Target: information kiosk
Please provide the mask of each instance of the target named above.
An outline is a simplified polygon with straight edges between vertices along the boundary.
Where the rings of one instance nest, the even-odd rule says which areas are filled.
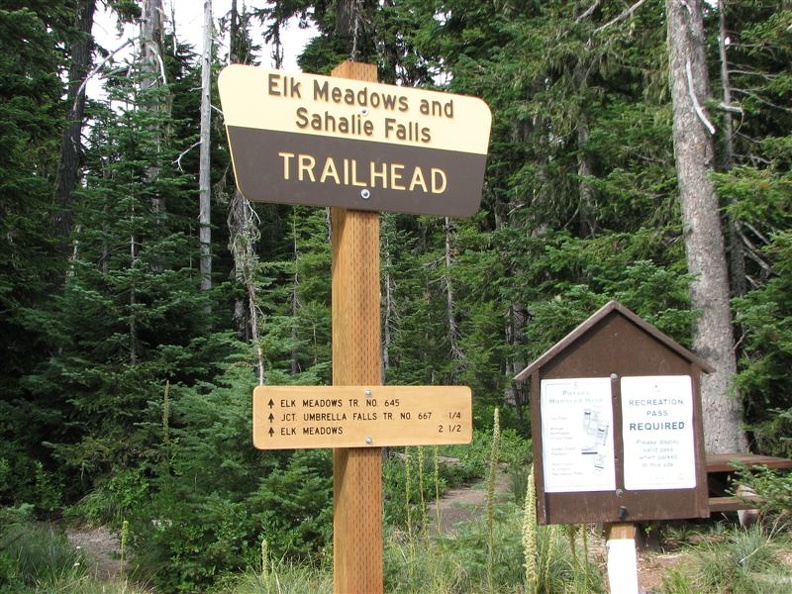
[[[532,430],[538,522],[544,524],[604,523],[606,530],[611,594],[638,594],[635,522],[704,517],[710,516],[700,391],[700,374],[714,371],[708,364],[620,304],[612,300],[516,376],[517,381],[530,381]]]
[[[708,364],[620,304],[611,301],[516,376],[517,381],[531,381],[531,412],[537,497],[538,521],[543,524],[630,522],[705,517],[709,515],[702,418],[699,384],[701,373],[713,371]]]

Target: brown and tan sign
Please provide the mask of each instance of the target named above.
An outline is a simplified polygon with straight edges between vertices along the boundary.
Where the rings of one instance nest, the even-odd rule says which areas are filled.
[[[468,217],[476,212],[480,204],[492,115],[487,105],[478,98],[370,82],[306,74],[292,74],[250,66],[230,65],[220,73],[219,89],[238,187],[249,200],[343,207],[352,209]]]
[[[253,396],[253,445],[259,449],[280,449],[374,447],[416,445],[462,444],[472,441],[472,399],[470,387],[460,386],[257,386]]]

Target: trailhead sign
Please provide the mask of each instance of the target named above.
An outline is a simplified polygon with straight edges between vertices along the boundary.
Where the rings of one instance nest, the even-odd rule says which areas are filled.
[[[238,188],[248,200],[339,207],[360,210],[461,217],[475,214],[479,210],[491,125],[491,113],[486,103],[479,98],[351,79],[279,71],[237,64],[224,67],[219,78],[219,90]]]

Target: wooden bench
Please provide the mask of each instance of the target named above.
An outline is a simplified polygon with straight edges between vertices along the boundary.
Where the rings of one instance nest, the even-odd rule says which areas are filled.
[[[706,462],[709,496],[709,507],[711,513],[731,512],[759,508],[763,502],[761,495],[751,495],[735,496],[729,494],[737,468],[744,466],[749,469],[759,467],[764,467],[775,470],[792,468],[792,459],[750,454],[707,454]]]

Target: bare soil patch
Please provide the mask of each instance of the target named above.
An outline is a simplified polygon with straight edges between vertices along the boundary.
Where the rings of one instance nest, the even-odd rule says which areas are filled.
[[[120,577],[122,574],[120,548],[120,538],[105,527],[68,527],[65,532],[70,543],[82,553],[86,562],[89,566],[88,571],[93,573],[98,579],[106,581]]]
[[[428,505],[427,515],[432,522],[432,529],[443,534],[451,534],[458,524],[482,517],[486,504],[486,483],[477,484],[448,490],[441,498],[439,502],[432,501]],[[508,492],[510,485],[510,480],[508,476],[501,474],[497,477],[495,487],[496,497],[501,497]],[[438,530],[436,526],[439,507],[440,525]]]
[[[690,554],[682,551],[666,553],[658,552],[639,552],[638,557],[638,580],[641,591],[647,594],[655,592],[659,592],[664,579],[672,569],[680,569],[690,562]]]

